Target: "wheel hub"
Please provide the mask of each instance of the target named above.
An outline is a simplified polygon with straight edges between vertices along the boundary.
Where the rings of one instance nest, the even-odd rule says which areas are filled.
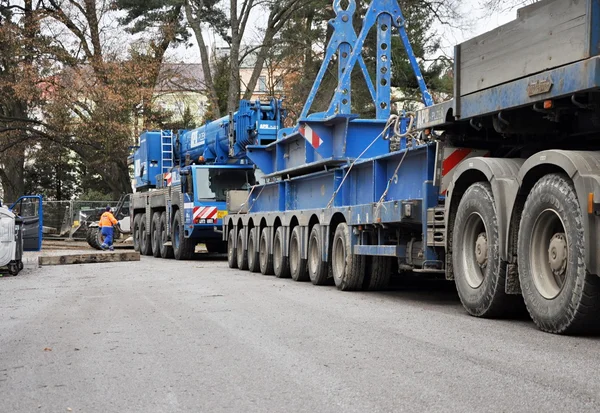
[[[549,255],[549,263],[553,273],[557,276],[561,276],[565,274],[567,266],[568,258],[568,254],[566,237],[564,233],[560,233],[554,235],[550,241],[548,253]]]
[[[478,265],[483,268],[487,265],[488,251],[488,247],[487,236],[485,232],[483,232],[478,235],[475,246],[475,255]]]

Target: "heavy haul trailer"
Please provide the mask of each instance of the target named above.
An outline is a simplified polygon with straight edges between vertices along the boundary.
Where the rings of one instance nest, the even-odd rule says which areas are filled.
[[[246,146],[252,143],[264,145],[274,141],[285,117],[280,101],[273,99],[267,102],[241,101],[239,110],[229,116],[209,123],[200,128],[190,131],[183,131],[175,135],[170,131],[148,132],[141,136],[140,143],[131,160],[134,164],[136,193],[131,196],[134,246],[141,254],[165,258],[190,259],[198,243],[204,243],[209,253],[226,253],[226,247],[221,234],[222,220],[226,213],[226,195],[229,190],[238,190],[256,185],[255,166],[246,158]]]
[[[598,330],[600,322],[600,270],[599,243],[600,217],[600,0],[545,0],[520,10],[517,20],[455,47],[455,99],[433,106],[409,45],[400,8],[395,0],[373,0],[358,37],[352,28],[353,0],[345,11],[335,0],[336,17],[331,23],[335,30],[323,67],[337,53],[339,64],[339,84],[328,112],[307,115],[325,69],[320,72],[297,127],[280,131],[277,141],[269,145],[248,147],[248,156],[273,182],[253,188],[243,209],[228,216],[223,225],[230,266],[321,284],[335,283],[340,290],[378,289],[386,286],[395,263],[400,271],[438,273],[455,282],[463,306],[470,315],[481,317],[506,317],[522,310],[523,302],[539,329],[554,333],[584,333]],[[392,26],[399,32],[422,90],[426,107],[413,114],[390,117],[390,47]],[[376,87],[366,75],[377,113],[376,119],[359,119],[350,112],[351,98],[350,74],[356,65],[365,73],[361,52],[367,34],[375,26],[378,40]]]

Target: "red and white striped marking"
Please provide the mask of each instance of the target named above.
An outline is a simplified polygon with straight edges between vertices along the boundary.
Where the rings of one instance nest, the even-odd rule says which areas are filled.
[[[172,175],[171,173],[167,173],[166,175],[165,173],[164,179],[166,180],[167,186],[172,186]]]
[[[323,143],[323,141],[319,136],[309,125],[305,124],[304,124],[300,126],[299,130],[300,132],[309,143],[316,149],[318,149]]]
[[[444,155],[442,167],[442,182],[441,191],[442,195],[445,195],[450,184],[453,178],[453,172],[460,163],[467,159],[475,157],[486,157],[491,154],[485,150],[478,150],[466,148],[460,148],[446,147],[444,150]]]
[[[216,219],[218,212],[218,208],[216,207],[194,207],[193,214],[193,219],[194,223],[198,223],[201,219]]]

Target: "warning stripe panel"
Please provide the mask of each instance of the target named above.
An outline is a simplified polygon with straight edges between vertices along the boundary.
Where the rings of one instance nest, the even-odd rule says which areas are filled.
[[[218,213],[218,208],[216,207],[196,207],[194,208],[193,217],[194,223],[198,223],[201,219],[214,219],[217,217]]]
[[[442,195],[445,195],[450,184],[453,178],[453,172],[464,160],[476,157],[486,157],[490,155],[489,151],[465,148],[460,148],[446,147],[444,150],[444,158],[442,164],[442,184],[440,190]]]

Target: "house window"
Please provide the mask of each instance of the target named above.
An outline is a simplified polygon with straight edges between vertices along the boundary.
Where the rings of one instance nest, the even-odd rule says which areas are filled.
[[[275,91],[280,92],[282,92],[284,89],[283,80],[284,79],[280,78],[276,80],[275,87]]]
[[[264,76],[260,76],[258,82],[258,92],[267,92],[267,86],[266,77]]]

